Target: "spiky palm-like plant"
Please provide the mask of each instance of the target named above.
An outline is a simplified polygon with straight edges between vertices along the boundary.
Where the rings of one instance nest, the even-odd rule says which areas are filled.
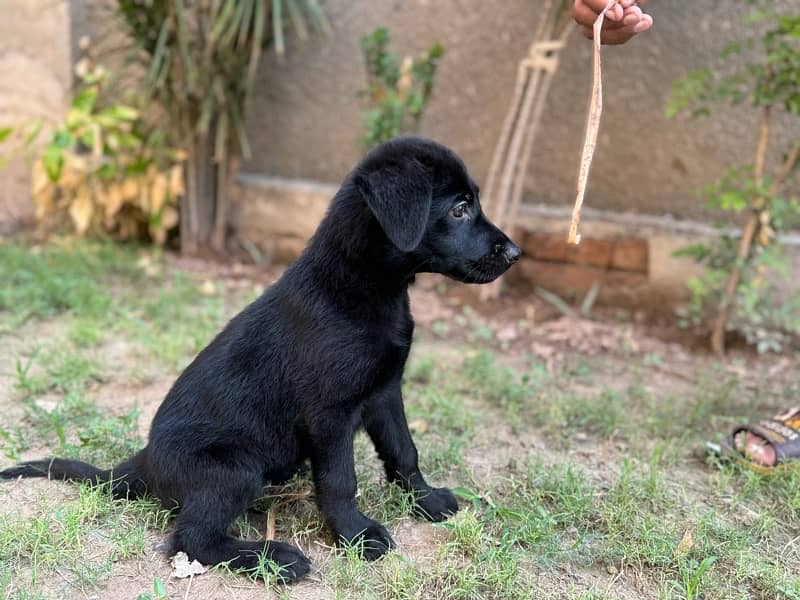
[[[244,127],[258,64],[264,47],[272,43],[279,54],[284,52],[284,22],[288,19],[301,39],[307,37],[309,26],[321,31],[329,31],[329,25],[316,0],[118,0],[117,9],[146,68],[146,78],[149,97],[157,102],[165,116],[174,144],[186,150],[186,195],[180,210],[181,247],[183,252],[194,253],[210,250],[224,251],[228,210],[228,182],[235,159],[250,154]]]

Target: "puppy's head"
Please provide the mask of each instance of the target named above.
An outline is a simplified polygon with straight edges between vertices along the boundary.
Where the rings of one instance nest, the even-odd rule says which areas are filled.
[[[401,137],[381,145],[368,154],[355,171],[355,183],[389,241],[401,252],[420,265],[416,272],[437,272],[466,283],[487,283],[497,278],[519,259],[522,251],[483,215],[479,200],[479,190],[460,158],[446,147],[430,140],[414,137]]]

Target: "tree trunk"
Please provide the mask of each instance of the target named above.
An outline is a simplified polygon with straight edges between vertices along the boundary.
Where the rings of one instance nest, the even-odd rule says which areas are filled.
[[[181,251],[185,254],[199,254],[220,253],[224,251],[225,221],[227,217],[227,178],[224,173],[228,166],[225,159],[218,165],[214,159],[214,141],[212,136],[200,133],[195,136],[187,157],[186,180],[186,195],[181,206]]]

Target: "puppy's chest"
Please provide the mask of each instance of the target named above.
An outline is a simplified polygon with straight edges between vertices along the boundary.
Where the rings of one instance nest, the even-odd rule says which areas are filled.
[[[413,321],[408,317],[401,315],[393,319],[388,320],[378,325],[373,324],[366,328],[364,340],[369,347],[368,351],[381,361],[389,361],[404,360],[409,351],[413,333]]]

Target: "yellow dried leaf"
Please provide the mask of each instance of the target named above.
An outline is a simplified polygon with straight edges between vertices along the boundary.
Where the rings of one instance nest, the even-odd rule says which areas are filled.
[[[161,217],[161,225],[165,230],[169,230],[178,224],[179,216],[178,210],[174,207],[168,206],[163,211]]]
[[[139,197],[139,183],[137,179],[131,178],[127,178],[122,182],[121,187],[122,193],[125,200],[133,202]]]
[[[49,187],[50,183],[42,161],[38,160],[33,163],[31,182],[32,186],[32,192],[36,194]]]
[[[85,174],[82,168],[84,166],[81,160],[67,154],[58,183],[58,186],[63,189],[75,189],[81,185],[85,179]]]
[[[401,75],[396,87],[396,89],[398,96],[401,100],[405,100],[412,83],[412,73],[413,59],[409,56],[405,56],[401,66]]]
[[[31,187],[32,197],[35,204],[35,216],[38,221],[41,221],[54,210],[53,189],[44,167],[41,161],[36,161],[33,166],[31,181]]]
[[[115,217],[124,204],[124,195],[122,187],[116,183],[111,183],[105,190],[103,197],[104,210],[107,223]]]
[[[151,224],[149,230],[152,238],[157,244],[161,245],[165,244],[168,231],[178,223],[178,212],[174,207],[168,206],[164,208],[164,209],[160,217],[158,224]]]
[[[91,164],[86,156],[69,153],[65,153],[65,167],[69,167],[73,171],[79,176],[95,170],[95,166]]]
[[[169,193],[172,198],[176,198],[184,194],[184,187],[183,170],[181,165],[175,165],[170,169],[169,176]]]
[[[77,189],[73,200],[70,206],[69,213],[78,234],[83,234],[88,230],[93,213],[93,206],[91,194],[89,188],[84,185]]]
[[[149,207],[150,205],[150,191],[148,183],[146,180],[140,182],[139,188],[138,205],[145,214],[149,214],[151,212]]]
[[[150,213],[159,213],[162,209],[166,201],[168,192],[168,183],[167,178],[164,174],[158,173],[152,181],[150,193]]]
[[[150,226],[149,230],[153,241],[159,246],[163,246],[166,240],[167,233],[165,229],[158,227]]]
[[[693,538],[691,530],[687,529],[684,533],[681,540],[675,549],[674,554],[676,556],[681,556],[686,554],[690,551],[693,546]]]
[[[99,164],[103,157],[103,143],[101,126],[95,123],[91,127],[93,137],[92,152],[92,157],[95,162]]]

